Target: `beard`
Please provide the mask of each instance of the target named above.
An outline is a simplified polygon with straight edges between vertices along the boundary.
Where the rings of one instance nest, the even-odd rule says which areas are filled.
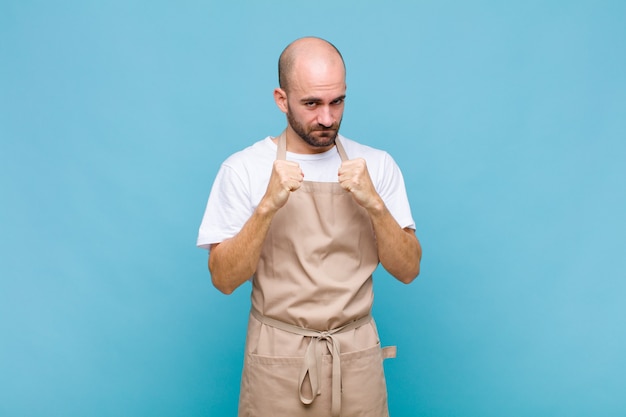
[[[308,144],[314,147],[327,147],[333,145],[335,142],[341,122],[341,120],[329,127],[320,126],[308,128],[296,120],[288,110],[287,115],[288,122],[297,135]]]

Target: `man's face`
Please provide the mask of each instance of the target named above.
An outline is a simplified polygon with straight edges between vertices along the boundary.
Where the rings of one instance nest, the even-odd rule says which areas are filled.
[[[339,120],[332,123],[328,126],[325,126],[316,121],[311,121],[301,120],[298,113],[297,109],[292,110],[292,106],[288,106],[287,118],[289,124],[298,136],[306,142],[310,146],[318,148],[332,146],[335,142],[341,122],[342,115],[339,116]]]
[[[345,94],[346,90],[344,67],[307,68],[293,75],[287,93],[287,117],[289,125],[298,136],[303,140],[305,148],[312,152],[318,152],[333,145],[337,136],[343,116]]]

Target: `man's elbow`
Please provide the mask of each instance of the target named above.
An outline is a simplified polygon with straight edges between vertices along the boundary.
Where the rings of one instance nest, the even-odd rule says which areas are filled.
[[[418,262],[417,265],[412,269],[406,273],[396,277],[399,281],[405,284],[409,284],[415,280],[418,276],[420,271],[420,266]]]
[[[226,279],[222,274],[220,274],[215,264],[211,257],[209,257],[208,264],[208,269],[211,276],[211,280],[214,287],[225,295],[229,295],[233,293],[237,286],[233,286],[230,280]]]
[[[222,294],[228,295],[232,294],[236,288],[215,278],[212,274],[211,276],[212,278],[212,282],[215,288],[219,290]]]
[[[421,245],[415,234],[414,230],[409,228],[405,228],[404,231],[410,235],[414,241],[414,245],[413,252],[405,258],[405,263],[404,269],[401,275],[396,277],[399,281],[405,284],[409,284],[415,280],[418,276],[420,272],[420,267],[422,255],[422,250]]]
[[[233,293],[236,288],[237,287],[232,284],[231,280],[226,279],[223,275],[216,271],[214,267],[213,269],[210,261],[209,264],[209,271],[211,276],[211,280],[214,287],[224,294],[229,295]]]

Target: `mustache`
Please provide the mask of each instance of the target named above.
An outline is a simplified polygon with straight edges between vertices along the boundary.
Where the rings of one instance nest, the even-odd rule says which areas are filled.
[[[318,133],[323,137],[332,137],[337,135],[338,134],[338,130],[336,129],[317,129],[310,132],[311,133]]]

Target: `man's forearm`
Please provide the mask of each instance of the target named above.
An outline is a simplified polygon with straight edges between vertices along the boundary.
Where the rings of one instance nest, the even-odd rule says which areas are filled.
[[[244,225],[237,235],[220,243],[211,246],[209,258],[209,268],[214,286],[225,294],[229,294],[251,277],[255,273],[261,252],[262,246],[274,215],[279,209],[285,205],[291,193],[299,188],[304,177],[299,165],[294,162],[283,160],[278,160],[274,162],[266,193],[250,218]]]
[[[260,256],[262,246],[274,214],[257,208],[256,210],[237,235],[220,243],[211,246],[208,264],[214,286],[223,293],[230,294],[238,287],[250,278],[255,273]]]
[[[411,282],[416,278],[420,270],[421,252],[421,246],[412,229],[402,229],[382,202],[381,206],[374,210],[370,210],[370,216],[376,237],[379,259],[384,268],[397,279],[402,282],[407,284]]]

